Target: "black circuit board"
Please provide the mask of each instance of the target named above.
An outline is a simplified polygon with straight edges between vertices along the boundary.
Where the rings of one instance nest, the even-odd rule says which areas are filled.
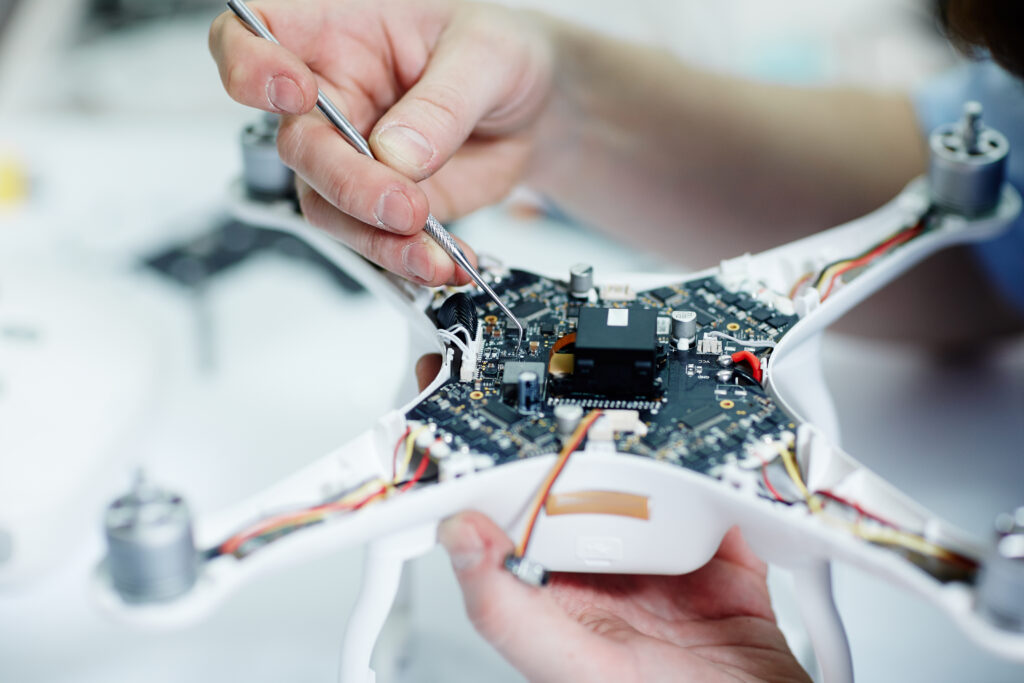
[[[738,379],[725,383],[718,382],[719,357],[746,348],[723,339],[720,353],[700,353],[696,347],[681,352],[670,343],[671,313],[679,309],[697,313],[698,340],[709,330],[719,330],[742,340],[779,340],[797,321],[797,316],[783,314],[746,293],[728,291],[716,278],[701,278],[635,293],[625,287],[611,288],[595,299],[581,301],[569,295],[567,283],[512,269],[493,288],[527,328],[522,345],[517,349],[517,328],[501,314],[494,302],[481,294],[473,299],[483,323],[483,344],[472,381],[459,381],[457,374],[407,413],[407,419],[431,423],[453,447],[491,456],[497,465],[557,451],[562,447],[553,413],[559,403],[575,403],[584,408],[636,410],[648,433],[615,434],[615,446],[619,452],[648,457],[712,475],[718,467],[741,456],[745,444],[795,428],[795,420],[776,405],[759,383]],[[655,390],[640,396],[614,396],[573,390],[572,382],[549,372],[554,344],[577,330],[581,309],[590,307],[644,309],[657,312]],[[521,414],[503,386],[506,365],[526,362],[543,373],[542,402],[529,414]],[[769,349],[749,349],[762,359],[770,354]]]

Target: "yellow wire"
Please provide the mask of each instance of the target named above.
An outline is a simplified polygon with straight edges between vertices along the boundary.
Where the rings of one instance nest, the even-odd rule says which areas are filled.
[[[404,456],[400,473],[396,475],[393,483],[396,484],[404,478],[408,474],[410,467],[416,439],[422,432],[428,429],[428,425],[424,424],[410,433],[406,440],[406,451]]]
[[[915,534],[887,527],[868,527],[859,522],[852,524],[825,514],[821,500],[809,491],[803,481],[793,452],[789,448],[783,447],[779,451],[788,474],[804,498],[811,512],[830,525],[841,527],[860,538],[869,542],[900,547],[925,555],[952,562],[964,562],[963,558],[946,548],[930,542]]]

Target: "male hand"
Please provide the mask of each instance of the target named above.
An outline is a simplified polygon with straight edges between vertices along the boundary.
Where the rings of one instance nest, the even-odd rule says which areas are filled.
[[[281,47],[254,35],[229,11],[219,16],[210,27],[210,47],[228,94],[243,104],[283,115],[277,146],[282,160],[297,172],[300,204],[307,219],[383,267],[422,284],[465,283],[469,279],[422,230],[429,210],[443,222],[500,199],[521,179],[531,154],[532,132],[551,88],[551,48],[538,21],[501,7],[444,0],[261,0],[250,5],[281,43]],[[379,162],[360,155],[314,108],[319,86],[367,138]]]
[[[727,533],[716,555],[700,570],[679,576],[615,575],[553,572],[549,585],[541,590],[522,583],[503,568],[503,561],[515,545],[496,524],[479,512],[464,512],[441,523],[438,538],[447,550],[464,596],[467,612],[476,630],[528,679],[535,682],[674,681],[810,681],[791,652],[774,619],[767,588],[765,565],[749,548],[736,528]],[[440,356],[428,355],[418,361],[415,374],[422,389],[435,377],[440,367]]]

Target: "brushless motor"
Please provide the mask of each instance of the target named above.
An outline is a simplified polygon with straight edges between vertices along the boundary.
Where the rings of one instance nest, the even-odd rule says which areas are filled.
[[[139,480],[131,492],[117,499],[107,508],[104,518],[105,532],[108,548],[107,562],[114,587],[125,602],[139,603],[163,601],[180,596],[192,588],[197,578],[198,558],[193,539],[190,514],[185,503],[180,496],[144,483]]]
[[[928,177],[930,192],[935,203],[941,208],[970,217],[987,212],[998,204],[1005,176],[1009,145],[1003,134],[982,124],[982,106],[977,102],[967,102],[965,106],[962,121],[941,126],[934,131],[930,138],[931,156]]]
[[[984,559],[977,581],[976,609],[996,625],[1002,628],[1018,632],[1024,632],[1024,506],[1013,513],[1000,515],[996,522],[997,542],[995,549]]]
[[[252,198],[267,201],[287,198],[292,196],[294,189],[294,173],[280,160],[277,150],[277,135],[279,119],[276,115],[265,113],[258,121],[244,128],[241,137],[243,164],[243,177],[247,192]]]

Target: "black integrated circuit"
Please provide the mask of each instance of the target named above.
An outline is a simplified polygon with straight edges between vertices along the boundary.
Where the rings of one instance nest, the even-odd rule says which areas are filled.
[[[645,429],[616,434],[616,447],[619,452],[650,457],[706,473],[740,455],[746,443],[795,428],[795,423],[747,373],[735,373],[729,381],[722,383],[720,357],[745,348],[718,336],[710,349],[699,345],[679,351],[670,336],[670,313],[679,310],[696,311],[699,339],[712,329],[740,339],[778,341],[797,321],[796,316],[786,314],[744,292],[729,291],[715,278],[700,278],[639,293],[627,301],[578,300],[569,295],[567,284],[515,269],[493,285],[496,292],[525,321],[525,337],[517,350],[517,329],[509,327],[495,304],[482,294],[473,298],[483,321],[483,344],[472,381],[449,380],[406,414],[409,419],[433,423],[452,446],[491,456],[497,464],[557,451],[561,446],[554,415],[556,405],[570,403],[589,408],[636,410]],[[516,410],[515,379],[523,368],[540,373],[544,390],[539,407],[526,415]],[[762,361],[771,351],[762,347],[754,352]]]

